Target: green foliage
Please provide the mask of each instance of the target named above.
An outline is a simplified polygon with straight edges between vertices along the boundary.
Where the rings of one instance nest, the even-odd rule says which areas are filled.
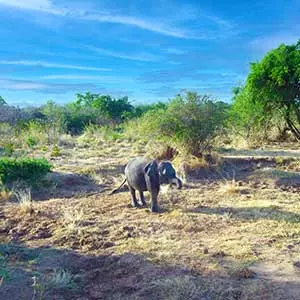
[[[58,146],[56,145],[55,145],[52,150],[51,153],[51,157],[59,157],[60,155],[60,150]]]
[[[204,151],[210,151],[214,139],[223,127],[226,116],[227,107],[224,103],[211,101],[213,100],[207,95],[202,96],[192,92],[188,92],[184,95],[178,95],[175,99],[171,100],[166,109],[162,108],[148,111],[140,120],[129,122],[126,129],[128,133],[133,127],[135,136],[140,138],[144,137],[145,140],[159,140],[170,145],[174,145],[183,151],[200,157]]]
[[[2,153],[7,156],[11,156],[13,154],[16,142],[15,134],[15,130],[13,126],[9,124],[5,123],[0,123],[0,148]]]
[[[38,181],[50,171],[52,166],[48,162],[47,160],[43,159],[22,158],[18,159],[6,158],[0,158],[0,182],[5,185],[10,184],[17,181],[24,181],[30,184],[34,184]]]
[[[96,109],[101,115],[118,123],[123,119],[125,114],[134,110],[134,108],[129,102],[128,97],[123,97],[118,99],[114,99],[108,95],[104,95],[87,93],[83,95],[81,94],[77,94],[77,98],[76,105],[80,107],[91,107]]]
[[[8,157],[12,156],[15,151],[15,145],[13,143],[9,142],[8,143],[4,143],[2,146],[4,151],[4,155],[6,156],[10,156]]]
[[[37,140],[33,137],[32,136],[28,136],[26,143],[28,147],[32,148],[36,146],[38,144]]]
[[[134,110],[123,114],[124,118],[124,119],[128,120],[141,117],[142,116],[149,111],[164,109],[168,108],[167,107],[167,104],[161,102],[157,102],[157,103],[145,105],[138,105],[134,107]]]
[[[8,270],[6,261],[4,257],[0,254],[0,289],[3,282],[5,282],[8,278],[9,280],[9,272]]]
[[[248,76],[245,86],[235,91],[233,110],[239,121],[244,124],[248,124],[248,127],[255,127],[267,131],[279,121],[284,120],[289,128],[296,138],[300,140],[300,88],[299,84],[300,80],[300,39],[297,44],[288,46],[283,44],[277,48],[269,52],[260,62],[252,63],[250,73]]]
[[[44,145],[48,143],[48,138],[49,138],[47,133],[48,125],[44,122],[42,123],[38,121],[30,121],[26,123],[25,123],[19,128],[18,128],[16,133],[19,146],[26,146],[30,148],[32,148],[38,145]]]
[[[70,103],[65,106],[65,116],[64,114],[65,121],[66,131],[71,134],[73,135],[77,135],[83,132],[84,128],[88,125],[90,124],[94,124],[103,125],[108,123],[108,122],[105,117],[101,116],[99,112],[94,108],[92,107],[83,106],[79,105],[76,103]]]

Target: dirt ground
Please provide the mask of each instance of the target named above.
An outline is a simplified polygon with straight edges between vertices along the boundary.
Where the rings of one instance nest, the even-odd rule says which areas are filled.
[[[146,208],[135,209],[130,207],[130,197],[125,188],[115,195],[108,195],[122,180],[124,167],[129,158],[144,154],[143,145],[137,146],[123,141],[105,143],[93,146],[79,143],[74,146],[64,148],[58,158],[51,158],[55,170],[45,182],[43,188],[32,194],[34,202],[19,204],[15,200],[1,201],[0,208],[0,298],[13,300],[42,299],[75,299],[79,300],[96,299],[280,299],[300,299],[300,148],[247,150],[239,151],[231,149],[220,153],[220,167],[191,169],[178,167],[178,172],[185,182],[182,191],[163,186],[159,198],[161,213],[153,214]],[[50,158],[49,153],[36,150],[32,155]]]

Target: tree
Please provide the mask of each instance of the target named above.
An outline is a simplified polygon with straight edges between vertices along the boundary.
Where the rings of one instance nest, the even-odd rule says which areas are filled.
[[[118,99],[114,99],[109,95],[104,95],[87,93],[85,94],[77,94],[77,99],[75,103],[80,107],[91,107],[97,110],[100,114],[106,118],[111,119],[114,123],[118,123],[123,120],[127,116],[125,115],[134,111],[134,107],[130,103],[127,97],[122,97]]]
[[[251,95],[246,87],[240,87],[242,86],[233,88],[233,104],[229,114],[228,125],[235,134],[241,136],[251,143],[261,137],[261,133],[267,132],[268,126],[273,117],[269,114],[265,114],[262,103],[258,102],[253,102],[251,99]]]
[[[264,58],[260,62],[252,63],[249,75],[243,88],[236,98],[237,104],[243,106],[242,101],[244,101],[244,105],[249,107],[253,106],[259,107],[263,115],[264,120],[269,120],[280,115],[285,121],[288,127],[295,137],[300,141],[300,39],[295,45],[282,45],[266,54]],[[252,109],[253,114],[256,110]]]

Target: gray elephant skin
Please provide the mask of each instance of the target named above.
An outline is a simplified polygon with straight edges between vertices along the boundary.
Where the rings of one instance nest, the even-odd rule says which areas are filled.
[[[146,204],[144,194],[145,191],[149,191],[150,195],[151,205],[151,212],[158,212],[159,210],[158,202],[157,200],[160,188],[160,184],[165,184],[176,185],[177,189],[182,189],[182,183],[180,179],[176,176],[176,172],[171,163],[167,161],[163,161],[158,163],[154,160],[142,157],[138,157],[129,161],[125,169],[125,177],[126,177],[122,183],[117,189],[113,190],[111,194],[114,194],[125,184],[126,180],[131,194],[132,204],[133,207],[138,207],[140,206],[137,200],[136,195],[136,191],[140,192],[139,193],[141,203],[144,207]]]

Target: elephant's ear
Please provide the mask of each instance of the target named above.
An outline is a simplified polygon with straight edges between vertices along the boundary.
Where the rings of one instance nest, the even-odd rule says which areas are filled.
[[[150,175],[154,173],[155,172],[157,172],[157,162],[154,160],[150,162],[144,167],[145,174]]]

